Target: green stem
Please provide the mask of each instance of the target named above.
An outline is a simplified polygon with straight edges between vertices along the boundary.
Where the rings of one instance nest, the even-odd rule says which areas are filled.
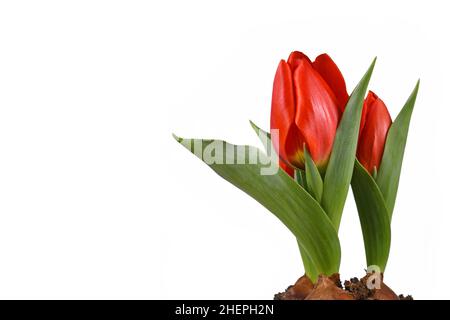
[[[318,279],[319,273],[311,260],[305,251],[301,246],[299,242],[297,241],[301,256],[306,276],[315,284]]]

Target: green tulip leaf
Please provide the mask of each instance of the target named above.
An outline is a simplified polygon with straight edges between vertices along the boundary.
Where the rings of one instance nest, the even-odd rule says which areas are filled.
[[[316,283],[319,277],[320,273],[305,250],[304,250],[302,245],[299,239],[297,239],[297,243],[302,261],[304,267],[305,273],[308,277],[313,283]]]
[[[308,191],[319,203],[321,202],[323,189],[323,183],[322,178],[318,169],[312,159],[305,145],[304,147],[305,165],[306,183]]]
[[[232,145],[220,140],[210,140],[186,139],[175,137],[177,141],[198,157],[220,176],[248,194],[274,214],[295,236],[301,247],[310,259],[317,272],[329,275],[339,271],[340,259],[340,246],[337,233],[327,215],[316,201],[283,170],[278,170],[274,173],[271,169],[274,160],[255,147]]]
[[[316,282],[320,273],[319,272],[310,258],[303,248],[299,240],[297,238],[297,242],[302,260],[305,271],[305,273],[311,280],[314,284]],[[254,123],[250,119],[250,124],[260,139],[267,153],[270,154],[275,151],[271,142],[271,135],[259,127]],[[299,169],[295,169],[295,173],[294,177],[296,182],[306,191],[306,175],[304,170]]]
[[[294,173],[294,177],[298,184],[302,186],[305,190],[307,190],[306,181],[306,174],[304,170],[300,169],[295,169]]]
[[[375,181],[357,159],[355,162],[351,185],[358,211],[365,247],[367,267],[375,265],[379,267],[383,273],[388,260],[390,247],[391,235],[389,215],[385,204],[383,196]]]
[[[273,147],[271,141],[271,134],[268,132],[262,129],[253,122],[254,121],[249,120],[251,126],[263,144],[264,148],[265,148],[266,152],[272,152],[268,150],[273,150]]]
[[[337,130],[332,149],[323,184],[322,207],[328,215],[336,229],[338,231],[341,218],[352,176],[355,159],[359,129],[363,104],[365,96],[376,60],[374,59],[368,70],[355,88],[350,97]]]
[[[377,175],[376,181],[384,197],[389,215],[391,220],[392,215],[395,204],[401,171],[403,159],[411,117],[414,107],[419,87],[420,81],[418,81],[414,89],[400,112],[391,126],[388,132],[382,159]]]

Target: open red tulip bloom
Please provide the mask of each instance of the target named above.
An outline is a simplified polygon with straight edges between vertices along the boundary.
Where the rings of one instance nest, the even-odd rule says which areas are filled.
[[[273,88],[271,116],[271,130],[278,130],[279,139],[274,139],[273,143],[276,151],[284,162],[296,168],[304,168],[304,144],[309,151],[313,160],[319,168],[325,166],[331,153],[334,138],[341,114],[348,100],[348,96],[344,79],[337,66],[327,54],[320,54],[313,63],[304,53],[295,51],[291,53],[287,61],[281,60],[276,73]],[[282,163],[282,167],[287,167]]]
[[[319,299],[401,299],[385,284],[383,277],[388,260],[391,242],[391,221],[396,198],[409,124],[418,90],[419,82],[393,122],[384,102],[371,91],[366,95],[376,59],[372,63],[349,97],[343,75],[328,54],[320,54],[313,62],[303,53],[296,51],[279,63],[274,80],[271,110],[270,134],[251,122],[253,128],[264,145],[265,152],[253,146],[233,145],[222,140],[200,139],[186,139],[174,136],[177,141],[198,157],[220,176],[251,196],[277,217],[295,237],[306,274],[283,293],[277,294],[275,298],[304,300]],[[362,231],[366,256],[366,274],[358,280],[344,282],[344,289],[340,285],[339,274],[341,255],[339,228],[350,185],[355,200]],[[374,280],[378,279],[378,287],[373,287]]]

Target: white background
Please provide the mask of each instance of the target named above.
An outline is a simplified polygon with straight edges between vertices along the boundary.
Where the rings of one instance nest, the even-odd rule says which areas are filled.
[[[0,298],[231,298],[270,299],[303,273],[294,237],[274,216],[245,194],[224,181],[172,139],[172,131],[183,137],[222,138],[234,143],[259,144],[248,123],[249,118],[268,129],[272,81],[278,61],[297,49],[313,57],[325,51],[330,54],[342,70],[350,92],[376,55],[379,59],[370,86],[386,103],[395,117],[420,76],[422,82],[410,132],[392,228],[393,236],[390,260],[386,272],[386,282],[400,293],[411,293],[418,299],[450,298],[448,277],[450,233],[449,186],[449,77],[448,10],[441,1],[403,1],[222,1],[7,1],[0,3]],[[363,244],[356,210],[350,193],[340,233],[343,254],[341,272],[344,278],[363,274],[365,263]]]

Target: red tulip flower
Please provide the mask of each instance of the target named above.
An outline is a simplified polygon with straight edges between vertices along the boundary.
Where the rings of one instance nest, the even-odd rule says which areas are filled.
[[[362,114],[360,129],[360,135],[358,143],[357,158],[372,176],[379,167],[382,157],[387,134],[392,122],[390,115],[385,104],[376,94],[369,90],[368,96],[365,98]]]
[[[271,115],[271,131],[278,129],[278,139],[273,139],[274,147],[283,162],[282,169],[287,164],[295,168],[304,168],[304,145],[308,149],[313,160],[319,168],[323,168],[328,162],[340,116],[344,109],[348,99],[344,78],[336,65],[327,54],[319,55],[314,62],[301,52],[292,52],[287,61],[281,60],[274,79]]]

